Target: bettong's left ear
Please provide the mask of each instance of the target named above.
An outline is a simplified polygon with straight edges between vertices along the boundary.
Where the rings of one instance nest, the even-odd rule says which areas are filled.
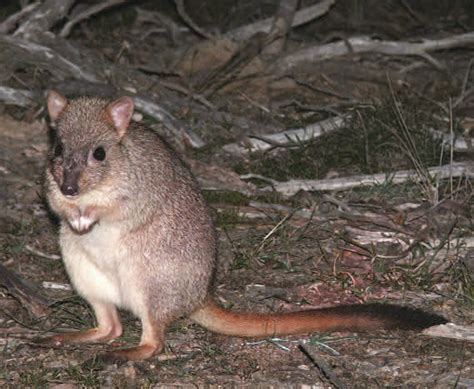
[[[112,121],[118,133],[120,138],[124,135],[130,123],[131,118],[133,114],[134,109],[134,105],[133,100],[129,97],[125,96],[118,99],[111,103],[106,107],[106,111],[108,115]]]

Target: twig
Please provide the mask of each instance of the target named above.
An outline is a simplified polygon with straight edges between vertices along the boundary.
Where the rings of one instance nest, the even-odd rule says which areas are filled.
[[[455,136],[455,134],[447,134],[442,131],[431,128],[428,128],[427,131],[429,133],[436,139],[440,139],[444,145],[449,145],[454,151],[459,152],[472,151],[474,148],[474,138],[467,138],[459,136]]]
[[[281,146],[292,144],[296,145],[302,142],[307,142],[330,132],[344,128],[351,117],[349,114],[331,118],[312,124],[305,127],[289,130],[274,134],[258,136],[259,137],[251,136],[245,140],[244,145],[233,143],[225,145],[223,149],[228,152],[234,154],[244,154],[248,152],[262,151],[267,150],[276,145]]]
[[[306,48],[290,54],[277,61],[274,66],[279,72],[283,73],[300,64],[306,62],[318,62],[332,58],[352,53],[360,53],[375,52],[387,55],[392,55],[425,56],[428,52],[451,49],[459,47],[463,47],[474,43],[474,32],[455,35],[443,39],[435,40],[431,40],[425,39],[418,43],[398,41],[390,41],[376,40],[370,37],[363,36],[350,38],[346,41],[342,41]],[[351,50],[347,47],[349,43]]]
[[[40,6],[35,8],[34,11],[29,14],[27,19],[21,24],[14,34],[16,36],[20,36],[26,39],[34,39],[50,30],[58,21],[63,19],[66,17],[69,10],[74,4],[76,0],[45,0]]]
[[[453,323],[447,323],[447,324],[431,327],[423,331],[422,333],[429,336],[434,337],[440,337],[452,339],[458,339],[460,340],[474,342],[474,328],[471,326],[463,326],[457,325]]]
[[[185,9],[184,2],[183,0],[174,0],[179,15],[190,28],[195,32],[202,37],[209,39],[213,38],[211,34],[209,34],[199,27],[190,17],[187,13]]]
[[[295,13],[292,24],[292,27],[296,27],[305,24],[326,14],[335,3],[337,0],[323,0],[313,6],[307,7],[300,10]],[[272,26],[273,18],[268,18],[261,21],[235,29],[224,34],[225,37],[241,41],[249,38],[257,32],[268,32]]]
[[[25,245],[25,250],[39,257],[45,258],[48,259],[57,260],[61,259],[61,256],[54,254],[48,254],[41,251],[29,245]]]
[[[405,182],[409,180],[419,180],[419,174],[414,170],[406,170],[390,173],[383,173],[371,175],[364,175],[331,179],[313,180],[300,180],[296,179],[284,182],[274,182],[271,187],[267,187],[260,189],[263,191],[276,191],[285,196],[291,196],[302,190],[307,191],[322,191],[345,190],[351,189],[356,187],[372,185],[381,185],[387,182],[397,184]],[[444,165],[440,167],[432,167],[428,169],[429,176],[435,176],[439,175],[440,179],[446,179],[450,177],[451,172],[453,177],[459,177],[466,176],[470,178],[474,177],[474,168],[473,163],[465,162],[463,163],[455,163],[451,165]]]
[[[20,11],[11,15],[5,20],[0,24],[0,33],[5,34],[9,32],[14,29],[17,23],[27,15],[36,9],[42,2],[34,2],[21,9]]]
[[[275,55],[281,52],[285,46],[286,38],[288,32],[291,28],[292,22],[294,17],[295,11],[299,1],[297,0],[280,0],[278,10],[276,14],[270,31],[270,35],[276,36],[276,39],[264,49],[264,53],[270,55]]]
[[[305,346],[299,343],[298,348],[303,354],[313,365],[325,379],[326,379],[336,388],[341,389],[345,388],[345,385],[341,383],[329,366],[322,360],[309,353]]]
[[[74,16],[74,17],[65,24],[59,34],[60,37],[65,38],[69,35],[75,25],[80,22],[108,8],[110,8],[123,3],[128,0],[105,0],[107,1],[102,1],[90,7]]]
[[[0,100],[6,104],[10,104],[23,107],[28,107],[32,105],[35,101],[37,97],[33,92],[26,90],[10,88],[5,86],[0,86]]]
[[[48,307],[52,304],[52,300],[42,295],[34,285],[24,280],[19,276],[2,265],[0,263],[0,285],[6,288],[10,294],[19,300],[28,311],[36,317],[40,317],[46,315],[49,310]]]
[[[18,54],[26,56],[22,60],[26,62],[25,59],[35,63],[48,64],[50,68],[66,73],[70,78],[92,82],[98,82],[98,77],[94,74],[68,59],[49,47],[26,40],[18,37],[6,35],[0,35],[0,60],[4,60],[2,57],[2,52],[6,46],[7,48],[14,47]]]
[[[160,120],[165,126],[169,130],[178,138],[184,138],[185,141],[194,148],[204,147],[205,143],[192,129],[179,124],[175,117],[169,112],[167,110],[144,97],[134,96],[133,98],[137,109],[151,116]]]
[[[71,291],[73,290],[72,286],[69,284],[53,282],[44,281],[42,284],[43,288],[48,289],[56,290]]]
[[[467,94],[466,92],[471,72],[474,62],[474,58],[472,58],[469,62],[469,63],[466,70],[463,82],[461,89],[460,94],[453,104],[453,108],[457,107],[464,99],[465,98]]]
[[[193,88],[207,97],[213,94],[236,78],[240,71],[257,56],[258,56],[265,47],[274,41],[275,36],[261,32],[259,32],[243,43],[230,59],[212,71],[210,73],[205,79],[195,85]]]

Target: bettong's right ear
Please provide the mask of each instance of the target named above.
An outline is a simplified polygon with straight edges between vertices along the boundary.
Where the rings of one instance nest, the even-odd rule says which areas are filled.
[[[68,104],[68,102],[66,98],[54,90],[50,90],[47,94],[47,106],[49,115],[51,120],[55,121],[63,110],[65,109]]]

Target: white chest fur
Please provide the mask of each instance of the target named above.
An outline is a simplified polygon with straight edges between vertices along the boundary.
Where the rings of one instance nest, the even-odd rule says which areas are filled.
[[[65,265],[72,282],[79,294],[89,301],[99,301],[113,304],[122,307],[127,307],[127,300],[123,286],[123,272],[128,254],[121,241],[122,232],[119,223],[99,223],[93,227],[90,232],[80,235],[72,231],[69,226],[63,225],[61,229],[60,242]]]

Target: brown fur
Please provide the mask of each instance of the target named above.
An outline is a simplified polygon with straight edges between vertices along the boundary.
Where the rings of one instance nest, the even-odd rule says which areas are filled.
[[[48,160],[45,185],[48,202],[61,221],[60,244],[66,268],[76,291],[90,303],[97,317],[97,328],[84,332],[59,334],[45,340],[50,343],[107,341],[121,335],[122,329],[116,307],[128,309],[141,319],[143,328],[142,338],[139,346],[113,353],[113,357],[124,359],[144,359],[163,348],[165,327],[180,316],[189,316],[207,328],[224,334],[240,336],[266,336],[342,329],[365,330],[379,327],[404,326],[413,312],[417,312],[415,321],[426,326],[443,321],[441,317],[425,315],[417,311],[394,307],[388,310],[382,306],[344,307],[322,310],[267,315],[229,312],[217,306],[210,296],[212,280],[216,265],[216,238],[211,218],[194,177],[172,150],[152,131],[135,123],[128,124],[134,105],[128,97],[111,102],[93,98],[81,98],[70,102],[55,92],[49,92],[48,107],[55,130],[55,137]],[[94,152],[99,146],[105,150],[106,159],[100,162],[94,158]],[[68,185],[78,193],[68,195]]]

